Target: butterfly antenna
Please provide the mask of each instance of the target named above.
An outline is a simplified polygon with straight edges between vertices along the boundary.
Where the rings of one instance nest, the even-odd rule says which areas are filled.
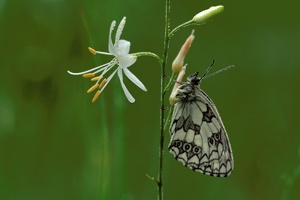
[[[208,78],[217,74],[221,72],[225,71],[234,67],[236,66],[232,65],[230,66],[228,66],[213,73],[203,77],[203,79],[206,78]]]
[[[212,67],[214,65],[215,61],[214,59],[211,64],[207,69],[200,79],[201,80],[207,77],[206,75]]]

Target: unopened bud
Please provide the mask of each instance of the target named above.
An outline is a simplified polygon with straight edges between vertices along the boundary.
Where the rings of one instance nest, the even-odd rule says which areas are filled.
[[[193,19],[191,20],[195,23],[202,24],[209,20],[213,17],[217,15],[222,12],[223,12],[224,8],[224,6],[220,5],[218,6],[213,6],[206,10],[202,11],[195,15]]]
[[[177,93],[177,89],[180,85],[185,74],[186,68],[187,65],[184,65],[186,66],[182,67],[181,71],[179,73],[176,81],[171,94],[169,98],[169,101],[171,105],[173,105],[179,101],[180,99],[176,97]]]
[[[190,48],[193,41],[195,37],[194,35],[194,31],[193,30],[190,36],[189,36],[181,48],[177,56],[173,62],[172,64],[172,68],[173,72],[180,72],[184,64],[184,60],[186,55],[188,52],[189,48]]]

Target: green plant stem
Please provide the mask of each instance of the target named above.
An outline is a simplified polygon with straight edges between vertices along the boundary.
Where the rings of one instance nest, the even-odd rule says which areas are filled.
[[[171,106],[169,112],[169,113],[165,122],[164,131],[164,135],[166,131],[169,124],[170,118],[173,112],[174,106]]]
[[[169,37],[171,38],[177,31],[184,27],[195,24],[193,21],[194,20],[189,20],[191,21],[188,21],[180,25],[175,28],[169,33]]]
[[[138,57],[141,56],[148,56],[156,58],[159,62],[161,65],[163,62],[163,60],[157,55],[151,52],[137,52],[139,53],[134,53],[133,55]]]
[[[173,71],[172,74],[168,83],[164,90],[164,93],[166,93],[169,89],[171,86],[173,82],[174,84],[174,80],[175,74]]]
[[[165,24],[164,43],[163,60],[161,64],[161,89],[160,91],[161,95],[160,102],[161,100],[160,121],[160,133],[159,154],[159,168],[157,181],[158,195],[158,200],[163,200],[163,182],[162,178],[163,162],[163,158],[164,150],[163,152],[164,142],[164,128],[165,120],[164,122],[165,115],[164,117],[165,107],[165,70],[167,61],[169,44],[169,39],[170,23],[169,19],[170,5],[170,0],[166,0],[165,15]]]

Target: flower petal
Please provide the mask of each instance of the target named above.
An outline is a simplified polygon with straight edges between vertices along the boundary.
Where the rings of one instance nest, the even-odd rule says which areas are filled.
[[[123,68],[123,70],[125,74],[134,84],[140,88],[145,91],[147,91],[147,90],[141,81],[129,70],[127,69],[129,68]]]
[[[130,48],[131,43],[129,41],[125,40],[120,40],[115,44],[115,48],[119,50],[118,51],[119,55],[117,56],[124,56],[128,54],[129,54]]]
[[[123,17],[123,18],[120,23],[117,30],[115,38],[115,45],[119,40],[121,35],[126,22],[126,17]]]
[[[121,85],[126,97],[127,97],[128,101],[132,103],[136,101],[135,100],[126,87],[123,81],[123,77],[122,70],[121,68],[118,68],[118,74],[121,84]]]
[[[108,47],[109,53],[110,53],[115,56],[118,55],[118,52],[114,45],[112,41],[111,35],[114,28],[116,24],[116,21],[113,21],[111,24],[109,35],[109,42]]]
[[[137,58],[138,57],[131,55],[133,54],[129,54],[125,56],[118,57],[119,67],[122,68],[126,68],[132,65],[136,62]]]

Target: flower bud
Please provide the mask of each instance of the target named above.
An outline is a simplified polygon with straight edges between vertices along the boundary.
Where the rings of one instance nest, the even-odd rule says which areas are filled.
[[[185,74],[187,64],[183,67],[182,68],[178,75],[177,79],[175,83],[171,94],[169,98],[169,101],[171,105],[173,105],[179,101],[180,100],[177,96],[176,98],[177,90],[177,89],[180,85]]]
[[[194,35],[194,31],[193,30],[190,36],[189,36],[181,48],[176,58],[175,59],[172,64],[172,68],[173,72],[180,72],[183,66],[185,57],[188,52],[189,48],[190,48],[193,41],[195,37]]]
[[[193,17],[192,21],[195,23],[202,24],[209,20],[216,15],[217,15],[222,12],[223,12],[224,8],[224,6],[220,5],[218,6],[213,6],[208,9],[205,10],[200,12]]]

